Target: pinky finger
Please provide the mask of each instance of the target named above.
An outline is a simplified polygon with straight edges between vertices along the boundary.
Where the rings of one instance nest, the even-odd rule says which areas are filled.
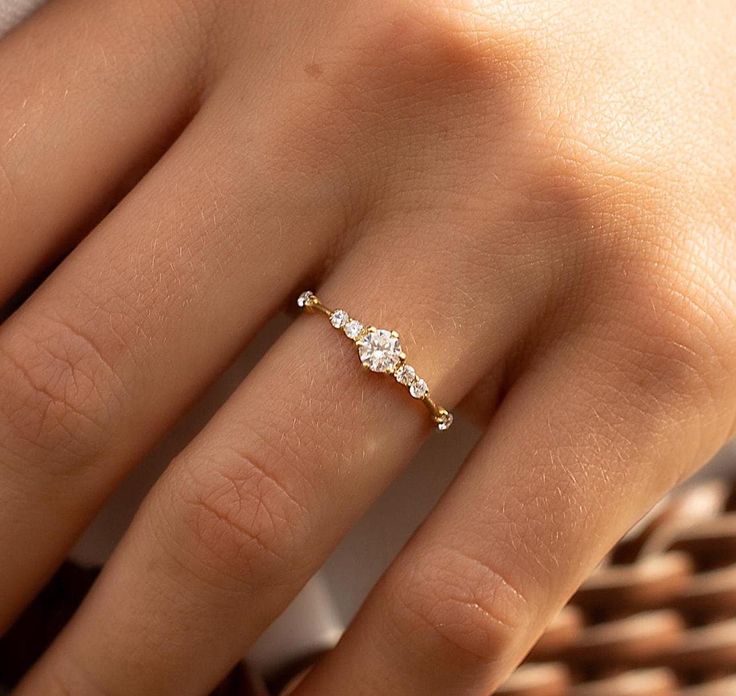
[[[703,405],[690,402],[684,412],[677,393],[696,393],[693,383],[682,389],[685,371],[680,360],[669,360],[666,350],[655,360],[649,350],[608,352],[604,370],[599,359],[592,367],[590,355],[600,355],[600,342],[587,336],[577,347],[554,352],[516,385],[500,409],[490,429],[440,503],[376,587],[336,649],[323,659],[294,691],[293,696],[390,693],[396,695],[447,696],[491,693],[523,658],[545,626],[614,542],[684,473],[703,460],[727,437],[728,418],[712,419],[713,429],[703,433]]]

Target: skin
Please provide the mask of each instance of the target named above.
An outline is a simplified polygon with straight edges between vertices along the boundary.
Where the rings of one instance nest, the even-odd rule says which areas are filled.
[[[460,407],[484,429],[480,441],[438,505],[380,581],[338,646],[296,687],[295,696],[488,694],[507,676],[559,608],[621,534],[672,486],[698,468],[734,433],[736,420],[736,97],[736,20],[730,0],[704,2],[408,0],[252,0],[246,3],[199,0],[55,0],[0,43],[0,183],[1,301],[7,302],[64,254],[64,260],[0,327],[0,631],[32,599],[116,485],[274,313],[307,287],[364,320],[400,330],[406,351],[443,406]],[[166,694],[205,694],[285,606],[431,431],[426,412],[394,384],[358,369],[354,350],[323,320],[304,316],[283,334],[224,407],[171,465],[152,491],[81,609],[16,691],[20,696]]]

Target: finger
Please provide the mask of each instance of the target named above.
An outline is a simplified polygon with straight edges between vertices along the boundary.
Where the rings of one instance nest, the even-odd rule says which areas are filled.
[[[60,0],[50,3],[0,43],[0,205],[3,215],[0,230],[3,264],[0,276],[0,305],[31,275],[57,256],[108,208],[121,189],[159,156],[195,111],[204,76],[201,54],[191,48],[198,39],[197,25],[177,2],[136,3],[123,0],[102,3],[83,0]]]
[[[378,584],[335,650],[318,664],[295,692],[295,696],[386,693],[448,696],[492,693],[524,656],[540,632],[606,552],[634,521],[686,472],[709,456],[727,436],[730,419],[705,393],[703,379],[719,393],[724,386],[701,346],[682,338],[650,317],[642,321],[634,350],[621,345],[616,337],[582,338],[568,347],[554,351],[513,389],[495,417],[491,427],[433,513]]]
[[[0,330],[0,529],[0,626],[6,624],[49,574],[116,482],[155,442],[190,402],[233,358],[261,323],[282,304],[294,281],[320,266],[336,234],[344,229],[346,196],[338,207],[333,200],[335,188],[316,175],[305,181],[300,158],[288,147],[288,135],[273,134],[279,145],[253,135],[266,127],[255,117],[228,130],[230,104],[216,99],[206,107],[160,163]],[[238,142],[248,142],[251,159],[243,157]],[[289,166],[273,166],[288,157]]]
[[[338,540],[411,455],[432,424],[425,409],[389,376],[360,371],[354,346],[322,317],[304,317],[288,330],[209,425],[172,466],[149,497],[85,605],[56,644],[19,690],[21,695],[58,693],[59,685],[73,692],[187,694],[205,693],[288,603]],[[487,356],[501,355],[514,334],[490,330],[520,309],[502,301],[476,309],[489,321],[479,322],[471,311],[466,325],[485,329],[468,335],[449,310],[466,293],[451,282],[462,267],[442,258],[442,268],[423,266],[418,275],[407,275],[401,255],[374,256],[372,238],[356,248],[320,291],[359,318],[403,328],[409,360],[426,378],[438,402],[454,403],[478,377]],[[412,297],[412,302],[396,302],[399,297]]]

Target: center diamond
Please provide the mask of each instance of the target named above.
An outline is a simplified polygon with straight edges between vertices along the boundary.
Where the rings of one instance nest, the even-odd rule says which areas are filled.
[[[396,334],[384,329],[371,329],[357,343],[359,355],[362,363],[371,370],[375,372],[393,372],[402,359],[402,351],[399,338]]]

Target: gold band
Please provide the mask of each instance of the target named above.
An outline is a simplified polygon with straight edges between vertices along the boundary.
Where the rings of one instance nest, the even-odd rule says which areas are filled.
[[[397,382],[407,387],[412,397],[423,402],[440,432],[445,431],[452,425],[453,415],[432,400],[427,382],[416,374],[416,370],[406,362],[406,357],[401,348],[400,338],[397,332],[365,325],[350,316],[345,310],[339,309],[332,310],[325,306],[312,291],[305,291],[298,297],[297,304],[302,309],[315,311],[326,315],[335,329],[341,330],[356,345],[360,359],[364,367],[372,371],[385,373],[393,375]]]

